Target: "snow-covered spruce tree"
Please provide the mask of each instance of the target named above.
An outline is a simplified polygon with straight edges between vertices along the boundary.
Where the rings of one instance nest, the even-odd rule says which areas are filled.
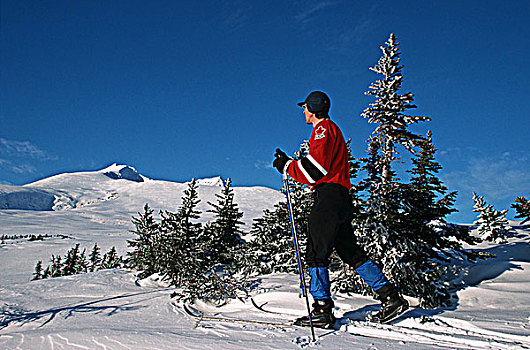
[[[376,261],[384,265],[387,273],[392,275],[392,269],[400,258],[400,254],[393,251],[402,245],[400,227],[402,220],[400,201],[402,184],[392,166],[399,158],[398,146],[402,146],[411,153],[421,140],[421,136],[413,133],[409,129],[410,125],[429,120],[429,117],[409,115],[405,112],[416,107],[412,102],[414,98],[412,92],[400,93],[403,77],[401,72],[403,67],[400,63],[400,53],[395,35],[392,33],[385,46],[381,46],[382,56],[371,70],[384,76],[370,85],[370,90],[364,93],[376,97],[376,101],[363,111],[362,116],[377,126],[368,141],[369,146],[368,161],[376,161],[372,164],[368,164],[363,168],[369,171],[369,181],[364,185],[369,193],[364,206],[368,215],[363,226],[364,234],[360,237],[368,251]]]
[[[97,270],[101,263],[101,256],[100,249],[97,244],[96,242],[90,254],[89,255],[89,261],[90,265],[88,271],[93,272]]]
[[[194,178],[189,184],[182,197],[182,202],[176,213],[165,211],[162,215],[162,221],[160,225],[160,229],[162,233],[162,240],[159,259],[160,260],[161,272],[173,285],[179,288],[190,279],[199,278],[203,264],[201,257],[202,253],[199,241],[201,233],[201,224],[194,221],[200,218],[201,212],[197,210],[197,206],[200,202],[197,191],[198,186]]]
[[[404,66],[400,64],[400,56],[399,45],[393,32],[384,46],[380,47],[383,53],[382,57],[378,60],[378,64],[369,69],[383,76],[383,79],[379,79],[370,85],[369,90],[364,94],[376,97],[376,101],[363,111],[362,116],[372,123],[378,124],[372,135],[378,142],[378,150],[381,157],[380,166],[381,179],[383,184],[391,183],[393,175],[392,164],[396,159],[398,153],[396,147],[400,145],[406,148],[410,153],[414,153],[414,149],[421,139],[420,135],[415,134],[408,129],[410,125],[431,119],[426,116],[416,116],[405,114],[410,109],[418,108],[413,104],[414,96],[411,92],[400,93],[403,77],[401,72]]]
[[[449,249],[467,253],[468,251],[462,249],[462,242],[473,244],[481,241],[470,235],[469,229],[448,223],[446,217],[458,210],[454,207],[457,191],[450,192],[437,175],[442,168],[435,158],[436,149],[432,137],[432,132],[428,131],[426,137],[419,142],[420,151],[412,158],[413,169],[407,171],[411,174],[410,183],[403,186],[403,206],[408,218],[408,222],[412,229],[417,229],[417,234],[411,233],[412,236],[416,236],[436,250]],[[470,254],[470,258],[476,255]]]
[[[433,144],[431,132],[425,137],[414,133],[409,129],[411,125],[431,119],[426,116],[408,115],[407,110],[415,108],[412,92],[400,93],[403,77],[399,51],[395,36],[391,34],[385,46],[381,47],[383,54],[376,66],[370,69],[384,77],[370,85],[370,90],[365,94],[375,96],[377,100],[361,114],[370,122],[378,125],[368,140],[367,157],[361,159],[366,176],[354,186],[364,196],[358,196],[363,209],[354,216],[353,226],[358,240],[373,260],[383,266],[385,275],[404,293],[419,298],[422,306],[431,307],[448,303],[449,293],[447,286],[441,278],[443,271],[442,259],[448,249],[460,249],[463,241],[472,242],[468,231],[446,223],[445,217],[453,211],[456,192],[447,193],[447,189],[436,175],[441,167],[434,159],[436,149]],[[413,156],[410,184],[400,180],[394,167],[400,156],[401,147]],[[356,275],[349,279],[341,279],[337,285],[340,290],[362,292],[367,290],[361,279]]]
[[[203,226],[201,230],[194,234],[189,254],[183,258],[188,258],[188,265],[184,267],[187,272],[180,282],[172,296],[185,301],[192,301],[199,298],[214,303],[221,304],[232,298],[237,297],[240,292],[246,293],[248,287],[247,264],[241,264],[244,260],[243,242],[240,237],[240,227],[243,214],[234,201],[234,195],[229,178],[224,184],[221,194],[217,194],[217,203],[208,203],[214,208],[210,211],[214,214],[214,220]],[[188,213],[197,212],[188,209]],[[189,200],[190,203],[198,203]]]
[[[402,146],[412,154],[422,138],[409,130],[410,125],[429,120],[429,117],[409,115],[407,111],[416,107],[413,103],[413,96],[412,92],[400,93],[403,77],[401,72],[403,67],[400,63],[400,53],[395,35],[391,34],[385,46],[381,46],[382,56],[371,70],[383,76],[370,85],[370,90],[364,93],[376,97],[376,101],[370,104],[361,115],[370,122],[378,125],[367,141],[369,147],[367,157],[360,160],[364,163],[361,169],[367,172],[367,178],[359,182],[359,189],[365,191],[366,195],[363,201],[364,213],[358,216],[354,223],[355,231],[359,242],[375,262],[383,265],[385,274],[400,288],[400,275],[396,268],[398,261],[403,257],[406,241],[401,232],[403,219],[401,204],[402,185],[392,165],[399,159],[398,147]],[[351,287],[355,291],[365,291],[365,289],[359,277],[355,277]]]
[[[450,214],[457,211],[454,207],[457,191],[450,192],[437,175],[442,166],[435,160],[435,154],[437,150],[433,143],[431,130],[418,144],[420,150],[412,159],[413,168],[407,171],[411,174],[410,182],[402,187],[403,228],[400,230],[407,240],[405,253],[398,263],[399,270],[402,277],[400,281],[401,288],[408,294],[418,296],[423,305],[430,307],[449,304],[450,295],[445,276],[454,276],[463,260],[473,262],[482,255],[463,248],[463,243],[474,244],[480,240],[471,235],[468,228],[447,223],[446,217]]]
[[[127,252],[126,264],[140,272],[139,277],[144,278],[155,273],[160,271],[161,234],[159,224],[154,220],[153,211],[148,204],[145,204],[143,213],[138,213],[139,217],[134,217],[131,219],[136,229],[129,232],[136,234],[136,238],[132,240],[128,240],[128,246],[133,249]]]
[[[473,191],[473,199],[475,203],[473,211],[478,213],[477,219],[473,224],[478,226],[477,231],[481,238],[488,241],[505,241],[506,237],[506,234],[510,229],[508,221],[506,217],[508,209],[500,211],[495,210],[492,204],[487,204],[485,201],[483,196],[479,196]]]
[[[209,242],[205,246],[206,256],[210,264],[230,264],[236,261],[235,253],[238,246],[244,243],[241,238],[241,229],[243,213],[239,209],[237,203],[234,202],[234,194],[230,178],[225,181],[221,194],[215,194],[218,203],[207,202],[213,208],[207,211],[214,214],[214,220],[209,224],[207,229],[208,233],[207,238]]]
[[[515,200],[511,207],[516,211],[516,215],[513,217],[517,219],[522,219],[521,225],[526,225],[524,224],[530,221],[530,194],[529,192],[529,197],[527,200],[524,196],[518,197],[517,196]]]
[[[273,210],[265,209],[262,217],[255,219],[253,223],[250,233],[253,238],[248,244],[248,256],[250,257],[254,272],[258,274],[266,274],[276,272],[296,272],[297,268],[288,213],[287,202],[280,202],[275,205]]]
[[[286,200],[275,205],[273,210],[265,209],[262,217],[254,220],[251,231],[252,240],[248,243],[250,260],[249,264],[253,266],[254,273],[263,274],[278,272],[291,272],[296,273],[298,269],[294,247],[287,205]],[[289,185],[294,219],[299,243],[302,255],[305,248],[307,237],[307,223],[313,200],[311,192],[308,186],[297,182],[289,178]],[[295,154],[295,159],[297,160],[307,155],[309,148],[309,140],[304,140]],[[280,190],[285,193],[285,186]]]

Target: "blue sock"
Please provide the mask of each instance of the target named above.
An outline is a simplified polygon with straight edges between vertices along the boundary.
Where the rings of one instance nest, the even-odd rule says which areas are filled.
[[[327,267],[309,267],[310,281],[310,292],[314,300],[318,300],[327,299],[331,298],[330,286],[329,273]]]
[[[369,260],[360,266],[355,270],[364,281],[371,287],[375,290],[377,290],[386,285],[391,284],[384,275],[379,267],[371,260]]]

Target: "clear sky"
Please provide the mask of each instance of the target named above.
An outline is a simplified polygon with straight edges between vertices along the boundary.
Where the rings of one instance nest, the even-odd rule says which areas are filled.
[[[380,47],[394,31],[401,45],[404,80],[403,91],[415,93],[416,113],[433,118],[414,130],[423,133],[430,129],[439,151],[436,158],[444,168],[440,175],[450,190],[459,190],[458,208],[462,211],[451,218],[464,223],[473,220],[471,191],[476,191],[498,209],[508,208],[515,197],[530,193],[530,88],[529,1],[432,1],[428,0],[406,1],[189,1],[79,0],[73,1],[1,0],[0,183],[19,185],[58,173],[100,169],[114,162],[132,165],[147,177],[177,181],[214,176],[231,177],[236,186],[262,185],[279,189],[281,177],[270,165],[276,146],[292,154],[310,133],[297,102],[314,89],[326,91],[332,99],[331,117],[340,125],[346,138],[352,138],[355,156],[365,156],[366,141],[374,127],[359,115],[374,99],[363,94],[378,76],[368,69],[380,58]]]

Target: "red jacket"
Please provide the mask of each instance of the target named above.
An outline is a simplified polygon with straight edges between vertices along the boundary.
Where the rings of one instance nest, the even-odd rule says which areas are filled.
[[[348,158],[348,153],[344,138],[341,131],[337,125],[329,119],[324,119],[317,124],[313,129],[310,140],[310,145],[308,155],[300,160],[290,162],[287,166],[287,171],[289,175],[298,182],[310,185],[311,188],[323,183],[334,183],[339,184],[349,189],[351,188]]]

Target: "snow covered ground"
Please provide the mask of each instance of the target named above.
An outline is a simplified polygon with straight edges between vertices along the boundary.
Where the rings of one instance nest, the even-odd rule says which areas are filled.
[[[363,321],[366,314],[377,309],[377,303],[370,297],[337,295],[335,315],[342,317],[334,330],[317,330],[318,341],[312,344],[309,329],[256,324],[218,322],[205,320],[199,322],[184,312],[182,306],[170,299],[171,289],[153,279],[138,281],[133,271],[113,270],[35,281],[30,281],[37,259],[47,263],[52,254],[62,255],[77,243],[88,250],[97,242],[104,252],[114,245],[124,255],[132,226],[130,219],[147,203],[157,212],[162,209],[175,210],[187,185],[148,179],[121,166],[115,165],[101,171],[58,175],[22,187],[0,186],[0,235],[18,235],[16,239],[7,239],[0,246],[0,349],[301,349],[530,349],[530,231],[517,227],[507,243],[499,244],[483,243],[479,248],[495,253],[498,257],[476,264],[462,276],[462,287],[456,293],[459,302],[452,308],[429,310],[414,307],[391,325],[371,325]],[[258,289],[253,292],[255,302],[265,309],[284,314],[266,313],[255,308],[250,301],[233,301],[221,308],[198,303],[194,307],[207,313],[231,318],[283,322],[305,313],[305,303],[299,296],[299,284],[297,275],[277,274],[263,277]],[[235,199],[244,213],[247,226],[267,208],[271,208],[283,196],[277,191],[259,187],[247,188],[235,187]],[[201,210],[206,211],[220,189],[219,179],[206,179],[200,184]],[[42,241],[29,241],[21,235],[50,235]],[[408,298],[412,305],[416,305],[416,300]]]

